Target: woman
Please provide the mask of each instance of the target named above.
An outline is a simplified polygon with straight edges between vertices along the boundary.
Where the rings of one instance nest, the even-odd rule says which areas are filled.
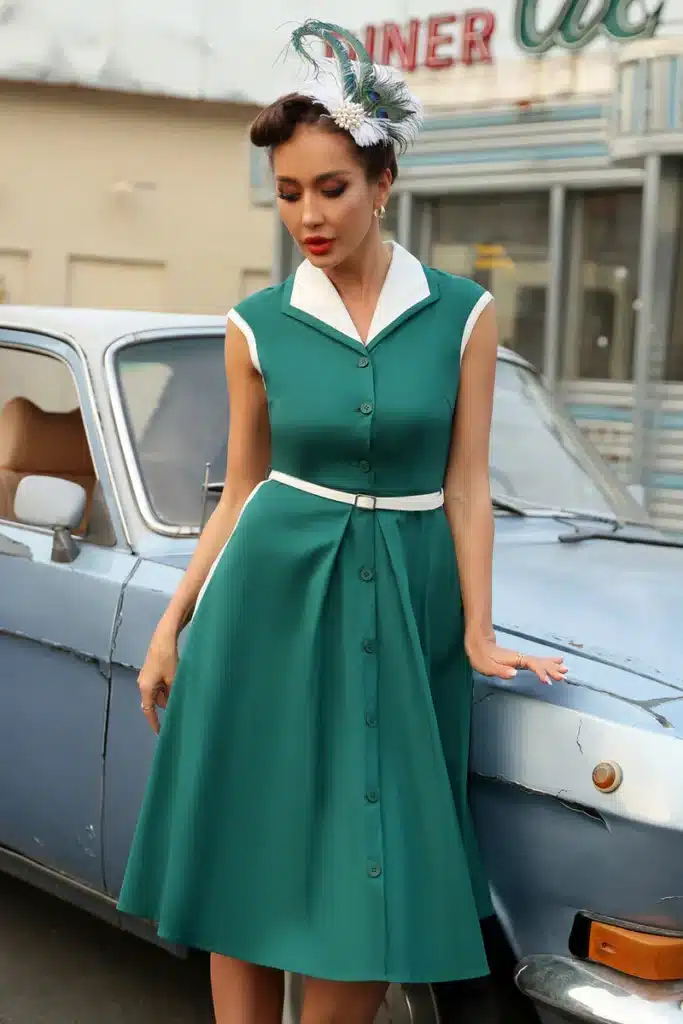
[[[397,172],[395,149],[410,142],[419,122],[419,106],[393,74],[375,67],[359,42],[337,27],[309,22],[293,34],[298,52],[311,34],[331,43],[337,64],[306,93],[284,97],[262,112],[252,127],[252,141],[270,150],[282,219],[307,259],[286,283],[251,296],[229,313],[225,349],[231,416],[225,490],[176,593],[158,626],[139,678],[143,712],[158,732],[157,704],[167,710],[119,904],[122,910],[156,921],[161,937],[210,951],[215,1014],[219,1024],[276,1024],[282,1017],[283,969],[305,976],[302,1024],[372,1024],[389,982],[431,982],[481,976],[488,972],[478,921],[491,912],[465,797],[472,670],[508,679],[527,667],[543,682],[564,677],[562,659],[530,657],[496,646],[491,617],[492,517],[488,478],[488,448],[497,341],[491,296],[475,283],[426,268],[400,246],[383,245],[379,227]],[[176,667],[178,634],[194,617],[180,664]],[[360,60],[352,65],[339,36],[350,42]]]

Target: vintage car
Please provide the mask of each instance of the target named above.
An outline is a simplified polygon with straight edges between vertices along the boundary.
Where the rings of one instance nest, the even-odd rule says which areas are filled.
[[[550,398],[536,372],[512,352],[499,352],[491,451],[491,478],[496,512],[495,623],[500,642],[531,652],[563,652],[570,669],[567,681],[548,688],[524,671],[512,682],[476,679],[472,739],[472,803],[497,915],[485,924],[495,985],[493,1017],[461,1009],[472,1002],[471,986],[391,987],[383,1019],[393,1024],[479,1021],[599,1021],[608,1024],[653,1024],[683,1019],[683,638],[683,541],[652,529],[641,507]],[[150,938],[152,928],[116,914],[115,904],[156,739],[140,712],[136,678],[153,629],[182,573],[223,478],[228,414],[222,355],[224,320],[220,317],[0,306],[0,867]],[[295,1021],[297,984],[293,983],[286,1018]]]

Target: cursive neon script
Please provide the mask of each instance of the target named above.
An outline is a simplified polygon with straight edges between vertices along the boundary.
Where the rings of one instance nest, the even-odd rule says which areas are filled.
[[[660,1],[651,13],[645,12],[639,21],[635,22],[628,16],[634,0],[602,0],[598,10],[586,16],[587,9],[594,5],[594,0],[564,0],[556,17],[543,29],[538,28],[538,0],[516,0],[514,31],[517,44],[525,51],[536,54],[543,53],[555,45],[570,50],[577,50],[584,47],[601,34],[619,42],[651,37],[655,32],[660,21],[665,0]]]

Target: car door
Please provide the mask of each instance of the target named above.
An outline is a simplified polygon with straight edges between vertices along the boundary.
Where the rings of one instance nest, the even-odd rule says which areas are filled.
[[[61,871],[97,889],[103,889],[101,826],[104,746],[112,643],[124,583],[136,561],[121,539],[121,526],[111,502],[111,486],[87,380],[87,369],[79,353],[64,341],[0,328],[0,850],[8,850]],[[89,495],[88,518],[73,561],[61,564],[53,559],[53,532],[16,522],[13,499],[18,480],[32,474],[64,476],[83,484]],[[74,438],[74,422],[86,433],[81,446]]]

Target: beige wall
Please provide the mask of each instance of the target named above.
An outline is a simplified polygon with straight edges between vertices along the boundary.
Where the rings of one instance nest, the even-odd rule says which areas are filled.
[[[98,306],[198,312],[224,312],[242,296],[268,283],[272,255],[273,211],[249,206],[248,126],[256,108],[124,95],[55,86],[23,85],[0,82],[0,302]]]

